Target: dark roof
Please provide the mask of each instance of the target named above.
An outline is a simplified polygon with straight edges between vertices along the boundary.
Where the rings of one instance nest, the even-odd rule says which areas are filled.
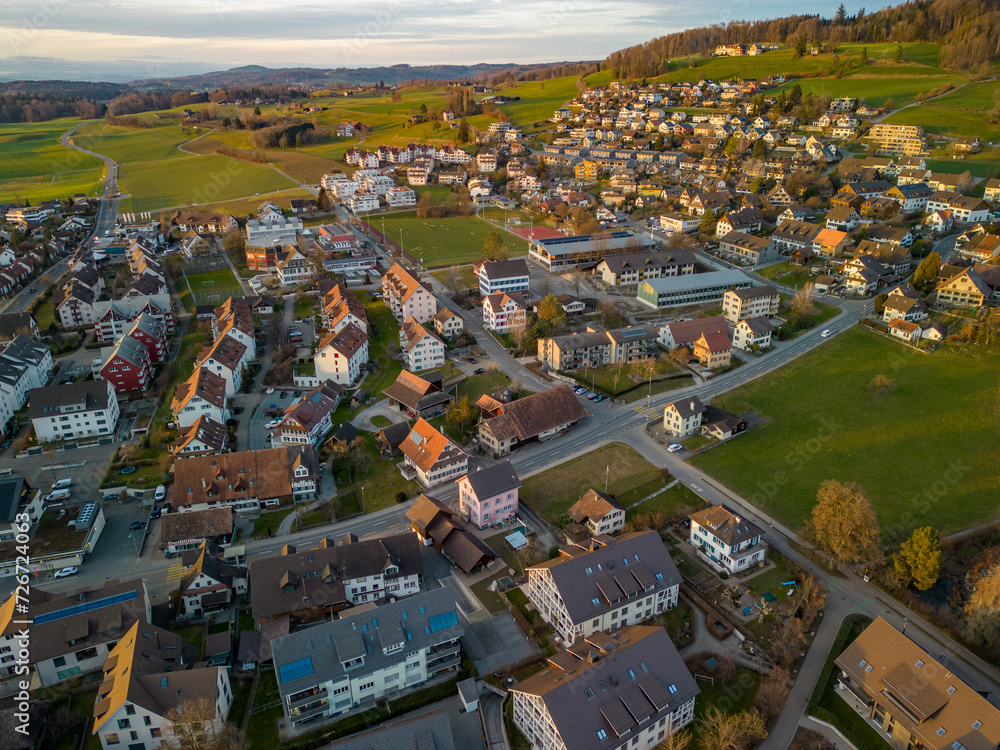
[[[374,728],[333,742],[328,746],[330,750],[455,750],[455,746],[448,714],[439,710],[433,712],[394,722],[381,724]]]
[[[504,278],[526,276],[530,275],[526,260],[521,258],[511,260],[488,262],[483,264],[482,271],[488,280],[494,280]]]
[[[519,488],[521,483],[513,466],[509,460],[505,460],[492,466],[479,469],[466,475],[458,481],[467,481],[475,494],[480,500],[488,498]]]
[[[672,405],[678,411],[680,418],[686,418],[698,413],[703,413],[706,407],[697,396],[693,395],[668,404],[663,408],[665,409]]]
[[[31,389],[29,397],[29,419],[45,418],[59,415],[65,405],[82,406],[87,410],[107,409],[109,401],[109,383],[103,380],[76,383],[43,387]],[[77,407],[73,411],[80,411]]]
[[[413,411],[417,411],[450,401],[452,396],[440,390],[440,374],[437,370],[427,374],[423,377],[413,374],[406,370],[402,370],[396,380],[388,387],[383,390],[384,395],[402,404]]]
[[[22,312],[20,313],[6,313],[0,314],[0,340],[5,340],[13,338],[20,333],[35,331],[37,325],[29,312]]]
[[[384,427],[380,429],[378,434],[381,435],[388,445],[395,447],[399,446],[406,438],[410,432],[410,428],[407,422],[398,422]]]
[[[336,431],[333,436],[333,440],[344,443],[349,444],[359,436],[359,431],[351,422],[345,421]]]
[[[19,475],[14,475],[0,479],[0,522],[12,523],[17,515],[21,497],[24,490],[25,483],[23,477]]]
[[[234,528],[235,510],[229,506],[218,507],[181,513],[170,513],[161,517],[160,521],[162,541],[167,543],[198,539],[204,539],[231,534]]]
[[[468,573],[480,566],[487,565],[498,557],[496,553],[476,536],[462,529],[449,534],[441,548],[444,555],[464,572]]]
[[[741,516],[734,513],[722,505],[716,505],[706,509],[700,510],[688,516],[692,521],[711,530],[715,536],[728,545],[736,545],[764,533],[761,528]]]
[[[578,421],[591,414],[580,402],[577,396],[568,385],[563,384],[503,405],[501,413],[481,423],[481,428],[487,429],[499,440],[515,437],[521,442],[534,437],[543,432]]]

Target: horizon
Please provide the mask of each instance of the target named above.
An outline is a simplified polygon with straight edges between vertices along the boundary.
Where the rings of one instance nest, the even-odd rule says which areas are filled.
[[[145,78],[181,77],[256,65],[272,68],[369,68],[407,64],[413,66],[497,64],[530,64],[602,60],[615,51],[684,29],[742,20],[764,20],[801,12],[800,4],[787,0],[763,0],[750,6],[747,0],[715,1],[692,8],[689,3],[628,0],[615,6],[584,0],[558,0],[493,2],[416,0],[403,6],[400,0],[390,0],[360,9],[344,2],[320,4],[310,0],[291,0],[275,18],[273,5],[257,0],[215,0],[210,4],[195,0],[153,0],[139,5],[123,0],[53,0],[43,5],[27,0],[11,0],[0,9],[0,37],[11,54],[0,59],[0,78],[65,78],[124,81]],[[809,11],[831,17],[840,2],[827,1]],[[319,31],[313,38],[302,38],[302,28]],[[862,3],[844,3],[849,13],[855,13]]]

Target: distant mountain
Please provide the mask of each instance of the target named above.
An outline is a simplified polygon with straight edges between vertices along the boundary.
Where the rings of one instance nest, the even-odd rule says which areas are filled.
[[[142,76],[149,76],[153,70],[157,76],[187,75],[211,71],[217,66],[207,63],[153,62],[132,60],[76,61],[54,58],[18,56],[0,58],[0,81],[27,80],[65,80],[95,82],[125,83]]]

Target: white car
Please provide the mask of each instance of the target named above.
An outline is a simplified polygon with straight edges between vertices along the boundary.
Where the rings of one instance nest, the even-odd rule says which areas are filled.
[[[681,451],[683,448],[683,446],[677,443],[673,443],[668,446],[667,450],[671,453],[675,453]]]
[[[821,337],[826,338],[832,335],[832,330],[828,329],[826,329],[821,332]]]
[[[61,478],[55,482],[52,486],[52,490],[66,489],[72,486],[73,482],[73,478]]]
[[[156,488],[154,496],[154,502],[158,503],[162,501],[165,497],[166,489],[164,485],[160,484]]]
[[[265,425],[266,429],[272,429],[276,427],[277,427],[281,420],[280,419],[276,419],[269,422]]]
[[[54,573],[54,577],[56,579],[68,577],[78,574],[78,568],[74,566],[69,566],[61,569]]]
[[[274,393],[274,388],[272,387],[268,387],[265,392],[269,395]]]

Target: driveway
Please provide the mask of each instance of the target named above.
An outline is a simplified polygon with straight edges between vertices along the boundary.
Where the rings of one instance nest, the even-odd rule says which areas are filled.
[[[480,674],[492,673],[505,664],[513,664],[536,653],[538,649],[526,639],[509,613],[505,613],[495,616],[487,622],[467,624],[463,638],[463,643]]]
[[[368,432],[377,432],[380,428],[372,423],[372,418],[378,416],[384,417],[393,423],[397,423],[406,421],[406,416],[397,410],[389,406],[389,399],[383,399],[359,413],[352,422],[359,430],[364,430]]]

